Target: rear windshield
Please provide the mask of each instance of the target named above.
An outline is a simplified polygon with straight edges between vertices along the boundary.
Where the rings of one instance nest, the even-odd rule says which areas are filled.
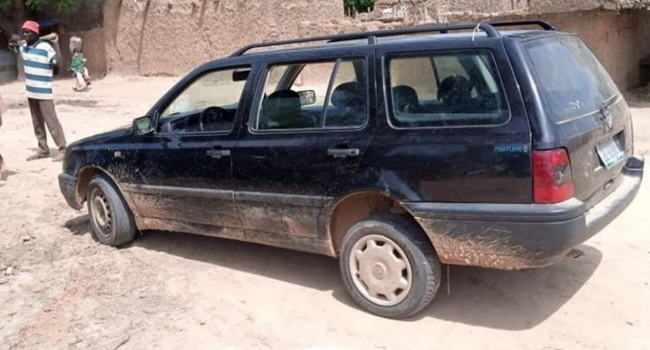
[[[619,94],[618,90],[602,65],[590,50],[578,37],[566,35],[536,40],[525,43],[524,47],[533,70],[539,90],[551,117],[560,122],[595,112],[608,100]]]

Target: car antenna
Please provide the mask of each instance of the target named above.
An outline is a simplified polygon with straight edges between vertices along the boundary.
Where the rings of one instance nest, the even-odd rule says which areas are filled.
[[[474,28],[472,34],[472,42],[476,41],[475,40],[475,36],[478,31],[479,31],[481,26],[484,22],[479,22]]]

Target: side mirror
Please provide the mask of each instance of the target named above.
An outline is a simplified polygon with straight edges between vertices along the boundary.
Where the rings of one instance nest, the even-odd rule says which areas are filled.
[[[143,116],[145,117],[140,117],[135,119],[133,123],[134,132],[139,136],[145,135],[153,132],[154,130],[153,124],[151,118],[147,116]]]
[[[299,91],[298,93],[300,97],[301,106],[302,105],[311,105],[316,103],[316,94],[314,90],[307,90],[303,91]]]

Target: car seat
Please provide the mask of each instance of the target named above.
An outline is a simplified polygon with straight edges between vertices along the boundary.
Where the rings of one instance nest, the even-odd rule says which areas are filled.
[[[415,89],[410,86],[403,85],[392,88],[394,109],[398,113],[417,113],[420,109],[419,98],[417,93]]]
[[[471,98],[471,86],[469,80],[463,76],[453,75],[444,79],[441,84],[437,94],[439,105],[444,112],[461,112],[466,110],[467,104]]]
[[[301,114],[301,106],[300,97],[298,93],[292,90],[281,90],[273,93],[265,100],[263,110],[263,119],[261,125],[261,129],[273,128],[283,129],[294,128],[302,127]]]
[[[332,123],[336,126],[353,126],[363,124],[366,117],[366,113],[367,105],[365,89],[358,83],[354,82],[350,82],[339,85],[333,92],[331,98],[331,102],[336,108],[336,112],[331,114],[328,109],[327,123],[329,127]]]

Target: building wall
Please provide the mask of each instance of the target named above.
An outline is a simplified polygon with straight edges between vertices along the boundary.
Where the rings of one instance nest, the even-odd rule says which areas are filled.
[[[619,12],[603,10],[590,11],[544,15],[544,17],[560,29],[565,31],[577,33],[593,50],[606,68],[613,79],[622,90],[626,90],[636,87],[640,84],[640,61],[650,54],[650,12],[626,11]]]
[[[105,58],[96,57],[98,62],[105,65],[106,71],[124,74],[159,75],[183,75],[203,62],[226,56],[243,46],[255,42],[317,35],[393,28],[443,22],[481,21],[492,19],[529,18],[544,18],[562,30],[578,33],[594,50],[622,90],[639,85],[639,61],[650,54],[650,11],[627,9],[623,2],[614,0],[426,0],[380,0],[374,13],[352,19],[344,16],[343,0],[273,0],[263,1],[227,0],[107,0],[104,9],[103,35],[96,36],[97,45],[105,48],[95,50]],[[644,0],[636,0],[635,4],[644,3]]]
[[[107,41],[108,69],[114,71],[152,75],[168,74],[173,75],[183,74],[205,61],[225,56],[246,44],[259,41],[295,37],[301,22],[312,20],[326,20],[343,17],[343,1],[333,0],[294,0],[290,1],[278,0],[255,1],[241,0],[174,0],[130,1],[108,0],[105,9],[105,24]]]
[[[389,8],[402,7],[418,12],[425,7],[429,13],[448,14],[458,13],[473,14],[503,14],[509,12],[515,12],[521,14],[559,13],[563,12],[584,11],[598,9],[614,10],[633,9],[646,9],[650,4],[650,0],[378,0],[376,6],[379,12]]]

